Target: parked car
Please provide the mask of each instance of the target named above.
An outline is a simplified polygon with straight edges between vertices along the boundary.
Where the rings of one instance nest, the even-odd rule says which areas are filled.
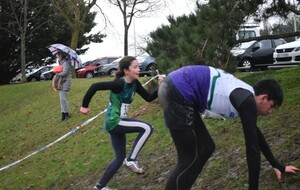
[[[234,49],[231,52],[236,59],[237,63],[237,69],[240,70],[252,70],[255,68],[265,69],[270,65],[272,65],[274,61],[273,58],[273,51],[274,53],[276,47],[278,46],[286,43],[286,41],[282,39],[266,39],[264,40],[254,41],[242,43]]]
[[[17,83],[21,82],[21,80],[22,74],[20,73],[19,72],[16,76],[11,79],[10,83]],[[27,72],[26,71],[26,73],[27,73]]]
[[[40,77],[43,72],[44,74],[44,72],[52,70],[53,66],[44,66],[40,67],[36,69],[31,72],[26,74],[27,81],[40,81],[41,79]]]
[[[113,56],[115,57],[102,57],[95,60],[91,62],[85,63],[84,64],[85,66],[76,70],[77,76],[79,78],[92,78],[96,75],[98,75],[97,68],[101,65],[107,64],[113,61],[118,58],[120,58],[117,56]]]
[[[154,57],[147,55],[143,55],[141,56],[137,56],[136,58],[139,64],[140,69],[140,73],[143,74],[143,73],[147,74],[151,73],[154,69],[155,63],[156,65],[155,59]]]
[[[100,64],[99,65],[96,69],[95,68],[94,75],[102,75],[102,74],[99,69],[100,69],[100,66],[103,66],[109,64],[119,58],[121,58],[121,56],[117,56],[113,57],[109,57],[108,59],[99,59],[96,61]]]
[[[300,65],[300,39],[297,40],[292,42],[277,46],[273,55],[275,61],[273,66],[271,67],[287,67],[291,66]]]
[[[52,71],[54,70],[52,68],[51,70],[41,73],[40,78],[42,80],[52,80],[54,75],[56,74]]]
[[[15,77],[11,79],[10,83],[20,83],[21,82],[22,74],[20,73],[18,73]],[[30,71],[29,72],[26,68],[25,70],[25,74],[29,73]],[[20,72],[19,70],[18,72]]]
[[[108,64],[100,65],[97,71],[98,74],[103,75],[114,75],[118,69],[119,67],[119,63],[122,58],[123,57],[121,57],[117,59]]]
[[[92,61],[87,62],[83,63],[84,66],[80,68],[76,69],[76,72],[77,78],[92,78],[94,77],[94,73],[95,67],[96,69],[98,65],[95,63],[94,65]]]
[[[12,83],[17,83],[21,82],[21,78],[22,76],[20,68],[17,72],[18,74],[9,82]],[[36,70],[31,66],[29,66],[25,68],[25,75],[33,71],[34,70]]]

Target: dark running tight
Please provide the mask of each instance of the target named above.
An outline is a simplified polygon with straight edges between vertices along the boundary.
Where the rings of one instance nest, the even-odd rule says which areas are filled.
[[[199,120],[199,125],[191,130],[174,130],[170,129],[170,132],[177,151],[178,159],[177,164],[175,168],[172,172],[167,182],[166,186],[166,190],[189,190],[192,186],[199,175],[202,169],[206,162],[212,154],[215,148],[215,145],[202,120]]]
[[[111,142],[115,153],[115,157],[113,161],[109,164],[99,182],[101,188],[106,186],[106,185],[115,174],[121,166],[126,156],[126,133],[139,133],[135,140],[132,148],[127,158],[128,161],[135,161],[140,151],[152,133],[154,128],[149,124],[145,122],[133,119],[127,118],[123,118],[119,123],[113,130],[109,132],[111,138]]]

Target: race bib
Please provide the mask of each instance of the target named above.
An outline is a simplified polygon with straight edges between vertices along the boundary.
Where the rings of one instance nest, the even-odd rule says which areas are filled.
[[[130,104],[122,103],[121,107],[121,111],[120,116],[122,118],[127,118],[127,113],[129,109]]]

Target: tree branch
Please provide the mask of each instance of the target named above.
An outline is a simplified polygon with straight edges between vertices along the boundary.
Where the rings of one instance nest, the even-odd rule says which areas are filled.
[[[9,1],[11,8],[12,11],[14,15],[14,17],[17,23],[19,30],[21,27],[21,22],[19,18],[18,20],[18,17],[16,13],[11,0],[9,0]]]
[[[12,31],[7,29],[8,28],[4,28],[0,27],[0,30],[3,30],[17,37],[20,36],[18,34]]]
[[[47,0],[44,0],[44,1],[40,7],[36,7],[38,8],[37,14],[36,12],[35,16],[33,16],[27,20],[30,21],[36,19],[40,14],[44,7],[47,2]]]

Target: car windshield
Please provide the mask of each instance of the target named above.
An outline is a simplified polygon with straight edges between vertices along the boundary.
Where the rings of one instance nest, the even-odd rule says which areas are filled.
[[[111,64],[118,64],[122,58],[119,58],[115,60],[110,63]]]
[[[42,69],[44,67],[41,67],[33,69],[30,73],[34,73]]]
[[[146,60],[147,56],[140,56],[136,57],[136,58],[138,62],[139,63],[140,63]]]
[[[93,62],[94,61],[88,61],[84,63],[81,65],[86,66],[91,65]]]
[[[239,49],[246,49],[250,47],[255,41],[248,41],[250,42],[245,42],[240,44],[238,48]]]

